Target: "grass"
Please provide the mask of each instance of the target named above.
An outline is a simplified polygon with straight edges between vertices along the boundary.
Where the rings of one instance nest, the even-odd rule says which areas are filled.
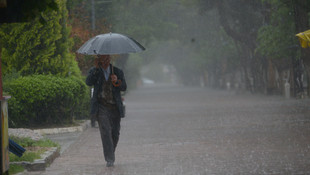
[[[12,153],[9,154],[9,158],[10,162],[16,162],[25,161],[32,162],[37,159],[40,159],[41,157],[40,155],[45,152],[46,148],[45,150],[41,148],[42,149],[39,149],[35,151],[30,151],[30,152],[28,151],[24,153],[22,157],[19,157],[15,155]]]
[[[24,167],[20,165],[10,165],[9,174],[10,175],[16,174],[24,171]]]
[[[61,146],[59,144],[52,141],[48,139],[33,140],[29,137],[25,137],[23,138],[14,136],[10,136],[11,141],[12,140],[18,144],[23,147],[57,147]]]
[[[39,159],[41,158],[41,154],[45,152],[49,147],[56,147],[60,148],[60,145],[48,139],[33,140],[30,138],[23,138],[12,136],[9,137],[18,144],[26,149],[25,154],[24,152],[23,156],[19,157],[11,153],[9,154],[9,158],[10,162],[16,162],[25,161],[32,162],[37,159]],[[16,173],[24,171],[24,169],[22,166],[18,165],[10,165],[9,172],[11,174],[16,174]]]

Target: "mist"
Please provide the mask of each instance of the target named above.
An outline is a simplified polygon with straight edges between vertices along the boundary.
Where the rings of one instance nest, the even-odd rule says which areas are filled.
[[[300,92],[307,87],[307,63],[299,55],[304,51],[298,48],[298,40],[295,36],[297,30],[294,26],[293,4],[285,4],[281,12],[275,17],[270,13],[265,13],[273,8],[268,2],[254,1],[246,3],[242,1],[225,1],[217,3],[213,1],[172,1],[154,1],[142,2],[128,1],[124,7],[121,3],[110,3],[113,10],[111,20],[112,26],[110,31],[125,33],[133,37],[146,46],[147,50],[139,55],[142,62],[141,66],[145,66],[142,72],[146,78],[152,78],[159,82],[168,80],[163,78],[163,68],[159,68],[158,77],[150,77],[147,72],[150,67],[170,67],[177,78],[178,84],[189,86],[206,86],[216,88],[226,88],[228,83],[232,88],[239,88],[240,91],[269,94],[283,94],[286,81],[291,84],[293,96],[300,96]],[[287,22],[275,27],[271,23],[275,20],[286,20]],[[281,29],[283,37],[271,32]],[[302,69],[302,76],[296,77],[297,69]],[[299,84],[294,78],[299,79]],[[134,55],[130,57],[138,57]]]
[[[208,62],[213,62],[220,57],[225,58],[225,55],[231,54],[233,46],[228,45],[233,42],[223,32],[219,24],[216,10],[204,12],[194,3],[183,3],[176,1],[161,2],[145,2],[137,4],[128,2],[128,6],[124,9],[117,8],[116,17],[119,20],[123,19],[125,25],[121,21],[115,22],[116,33],[121,28],[119,32],[127,33],[132,30],[130,26],[137,28],[146,29],[143,31],[133,31],[131,35],[147,48],[145,52],[138,54],[142,61],[141,74],[142,79],[151,79],[156,82],[175,83],[181,85],[198,86],[205,84],[207,71]],[[137,57],[136,55],[130,55],[129,62]],[[131,21],[132,25],[127,22]],[[166,77],[173,77],[172,79]]]
[[[24,171],[27,175],[36,174],[120,174],[157,175],[244,174],[310,174],[310,86],[310,33],[310,0],[297,0],[293,1],[279,0],[143,0],[68,0],[57,2],[61,10],[57,12],[52,9],[32,22],[0,25],[0,40],[4,74],[4,90],[13,96],[9,109],[9,122],[11,126],[20,127],[49,128],[54,125],[59,127],[80,125],[78,121],[83,121],[83,131],[74,132],[69,134],[60,133],[52,134],[46,137],[62,144],[61,157],[56,159],[45,169],[39,172]],[[140,43],[147,50],[132,51],[128,54],[102,53],[101,63],[96,59],[95,49],[88,55],[84,52],[75,53],[84,43],[95,36],[109,33],[119,33],[130,37]],[[110,66],[110,57],[105,54],[111,54],[112,63],[116,68]],[[110,77],[108,68],[112,68]]]
[[[142,104],[141,114],[137,118],[151,130],[142,134],[128,129],[144,139],[139,140],[155,151],[162,147],[163,152],[171,156],[170,162],[165,158],[162,152],[157,152],[162,158],[154,167],[166,167],[161,173],[192,174],[293,174],[299,171],[304,174],[310,171],[306,167],[305,157],[309,157],[309,141],[304,140],[309,134],[309,102],[307,95],[309,91],[308,82],[309,68],[304,60],[310,56],[302,56],[304,51],[300,47],[295,34],[301,30],[294,19],[294,4],[278,2],[272,3],[261,1],[174,1],[155,1],[141,2],[127,1],[126,7],[114,8],[116,10],[115,32],[129,33],[146,47],[146,51],[129,56],[128,63],[139,61],[139,75],[137,79],[137,90],[130,94],[127,100],[138,100],[131,103],[135,108]],[[293,98],[308,99],[301,102],[286,101]],[[169,147],[179,149],[180,157],[176,155],[174,151],[170,151]],[[131,74],[131,68],[125,68],[127,74]],[[186,165],[195,167],[185,170]],[[155,155],[147,152],[141,151],[150,156]],[[153,118],[147,117],[149,113]]]

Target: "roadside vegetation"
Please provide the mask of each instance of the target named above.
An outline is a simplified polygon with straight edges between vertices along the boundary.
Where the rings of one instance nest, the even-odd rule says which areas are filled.
[[[20,127],[29,128],[43,127],[52,125],[65,126],[75,123],[75,120],[84,119],[88,118],[88,111],[90,94],[90,90],[85,83],[74,54],[71,50],[74,42],[70,36],[71,28],[68,24],[68,12],[65,1],[56,0],[56,10],[47,9],[38,16],[25,22],[19,23],[9,23],[0,25],[0,39],[4,94],[12,97],[8,100],[9,122],[9,127],[14,128]]]
[[[33,140],[30,138],[23,138],[12,136],[10,136],[10,140],[11,139],[15,142],[27,150],[26,151],[20,158],[12,153],[9,153],[9,158],[10,162],[20,162],[24,161],[29,162],[34,162],[34,160],[42,158],[41,157],[41,155],[51,147],[56,147],[60,150],[60,145],[48,139]],[[25,169],[20,165],[10,165],[9,174],[14,174],[19,172],[23,172]]]
[[[123,69],[130,88],[135,88],[141,80],[141,75],[160,81],[171,81],[188,86],[206,86],[216,88],[224,88],[228,86],[232,89],[255,93],[274,94],[284,94],[284,83],[289,83],[291,94],[297,98],[309,94],[309,72],[310,68],[309,49],[302,49],[295,34],[310,29],[309,20],[310,0],[298,0],[294,1],[278,0],[271,1],[261,0],[244,1],[240,0],[233,1],[227,0],[186,0],[152,1],[130,0],[107,1],[95,0],[90,3],[86,0],[57,0],[53,1],[44,0],[39,3],[30,0],[28,5],[34,8],[40,7],[40,13],[35,14],[36,10],[27,9],[26,20],[19,22],[4,23],[0,25],[0,41],[4,91],[6,95],[13,96],[9,101],[9,116],[10,127],[34,127],[46,124],[68,125],[76,120],[88,118],[90,90],[84,82],[87,71],[93,64],[94,56],[87,56],[75,53],[78,48],[89,39],[97,34],[112,32],[121,33],[131,36],[147,48],[142,54],[121,55],[114,59],[114,64]]]

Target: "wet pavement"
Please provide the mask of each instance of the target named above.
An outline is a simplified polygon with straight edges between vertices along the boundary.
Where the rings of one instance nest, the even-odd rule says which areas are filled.
[[[126,94],[127,113],[121,124],[121,132],[119,144],[116,151],[116,162],[113,168],[106,168],[98,128],[90,128],[83,132],[75,135],[68,135],[67,139],[72,141],[57,159],[43,172],[27,172],[23,174],[34,175],[134,175],[205,175],[274,174],[310,174],[310,99],[299,100],[293,99],[288,100],[283,97],[244,94],[238,95],[231,91],[221,91],[202,88],[178,88],[172,86],[144,87]],[[57,139],[66,141],[66,136]]]
[[[66,133],[54,134],[46,135],[45,137],[55,142],[59,143],[60,147],[61,145],[60,154],[61,154],[66,150],[79,138],[82,133],[83,132],[70,132]]]

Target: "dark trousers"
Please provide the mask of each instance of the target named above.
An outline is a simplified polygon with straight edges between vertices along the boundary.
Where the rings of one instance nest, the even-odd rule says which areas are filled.
[[[120,129],[120,122],[121,120],[119,112],[116,108],[108,108],[102,105],[99,105],[99,110],[97,116],[98,123],[100,131],[103,148],[104,157],[107,162],[114,162],[115,160],[115,150],[119,139]]]
[[[95,127],[95,123],[97,119],[97,117],[96,119],[97,115],[93,115],[92,113],[91,118],[91,126],[94,127]]]

